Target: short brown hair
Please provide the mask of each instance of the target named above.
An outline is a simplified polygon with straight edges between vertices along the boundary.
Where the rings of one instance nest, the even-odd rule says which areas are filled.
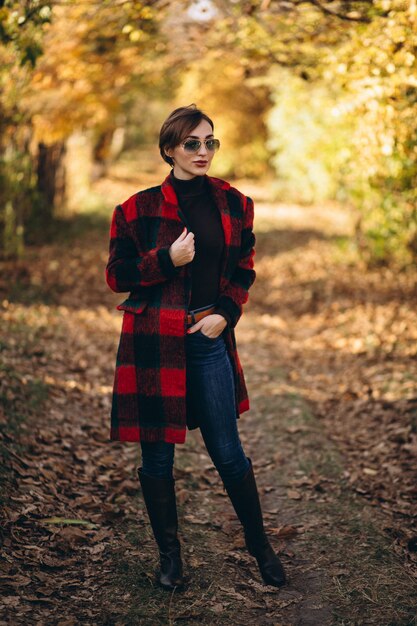
[[[172,158],[165,154],[164,148],[173,148],[180,144],[183,139],[204,119],[210,124],[214,133],[214,124],[210,118],[194,104],[184,107],[180,107],[174,110],[163,123],[160,132],[159,143],[160,153],[163,159],[172,166],[174,165]]]

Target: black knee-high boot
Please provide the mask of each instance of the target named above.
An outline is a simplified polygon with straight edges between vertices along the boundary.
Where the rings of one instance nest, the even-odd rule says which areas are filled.
[[[264,583],[278,587],[285,585],[286,577],[282,563],[271,546],[265,533],[259,497],[251,459],[247,457],[250,463],[250,467],[244,477],[237,481],[228,481],[223,483],[238,517],[243,527],[246,546],[250,554],[256,558]]]
[[[158,583],[165,589],[171,590],[175,588],[179,589],[183,588],[183,570],[180,543],[177,536],[178,525],[175,490],[175,478],[170,479],[153,477],[143,474],[141,466],[137,469],[145,503],[155,539],[159,548],[160,562],[160,571],[158,575]]]

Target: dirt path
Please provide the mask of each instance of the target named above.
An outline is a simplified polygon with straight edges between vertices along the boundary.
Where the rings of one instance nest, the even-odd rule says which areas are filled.
[[[153,586],[153,571],[157,563],[155,547],[135,473],[140,460],[139,444],[108,442],[110,395],[121,316],[114,308],[123,294],[111,294],[104,282],[109,210],[103,224],[79,234],[79,239],[31,250],[26,260],[11,268],[11,288],[3,284],[0,333],[2,398],[0,451],[7,461],[3,467],[1,584],[0,621],[16,624],[198,624],[294,626],[346,624],[415,625],[415,553],[407,549],[415,534],[415,463],[411,463],[416,444],[415,381],[415,297],[413,276],[392,277],[382,270],[360,274],[351,263],[346,239],[350,226],[346,214],[332,206],[320,210],[267,204],[259,189],[245,188],[257,201],[257,280],[236,334],[251,399],[251,410],[240,417],[239,428],[246,453],[253,461],[269,534],[287,569],[290,584],[281,590],[262,585],[255,561],[243,550],[243,537],[228,498],[205,450],[199,431],[189,432],[185,446],[177,446],[175,463],[181,536],[188,583],[185,593],[168,594]],[[112,203],[141,187],[119,168],[110,179],[96,187]]]

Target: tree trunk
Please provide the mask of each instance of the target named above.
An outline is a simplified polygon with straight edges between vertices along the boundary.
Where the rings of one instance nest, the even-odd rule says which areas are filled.
[[[100,131],[93,148],[93,166],[92,179],[97,180],[107,175],[109,166],[114,159],[119,155],[123,148],[125,133],[125,129],[122,127],[112,127]]]
[[[54,209],[65,201],[65,173],[64,158],[66,150],[64,141],[60,141],[48,146],[42,142],[38,145],[37,182],[37,189],[42,195],[45,201],[44,208],[44,216],[52,217],[54,213]]]

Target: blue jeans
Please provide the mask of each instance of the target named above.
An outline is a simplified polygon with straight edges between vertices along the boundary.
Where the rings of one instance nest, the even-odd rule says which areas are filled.
[[[186,360],[187,410],[198,416],[199,425],[206,448],[224,484],[243,478],[250,466],[241,444],[237,427],[234,377],[231,363],[222,334],[213,340],[199,331],[186,335]],[[149,442],[141,441],[143,473],[154,477],[173,478],[175,444],[167,442]],[[203,310],[209,306],[193,311]]]

